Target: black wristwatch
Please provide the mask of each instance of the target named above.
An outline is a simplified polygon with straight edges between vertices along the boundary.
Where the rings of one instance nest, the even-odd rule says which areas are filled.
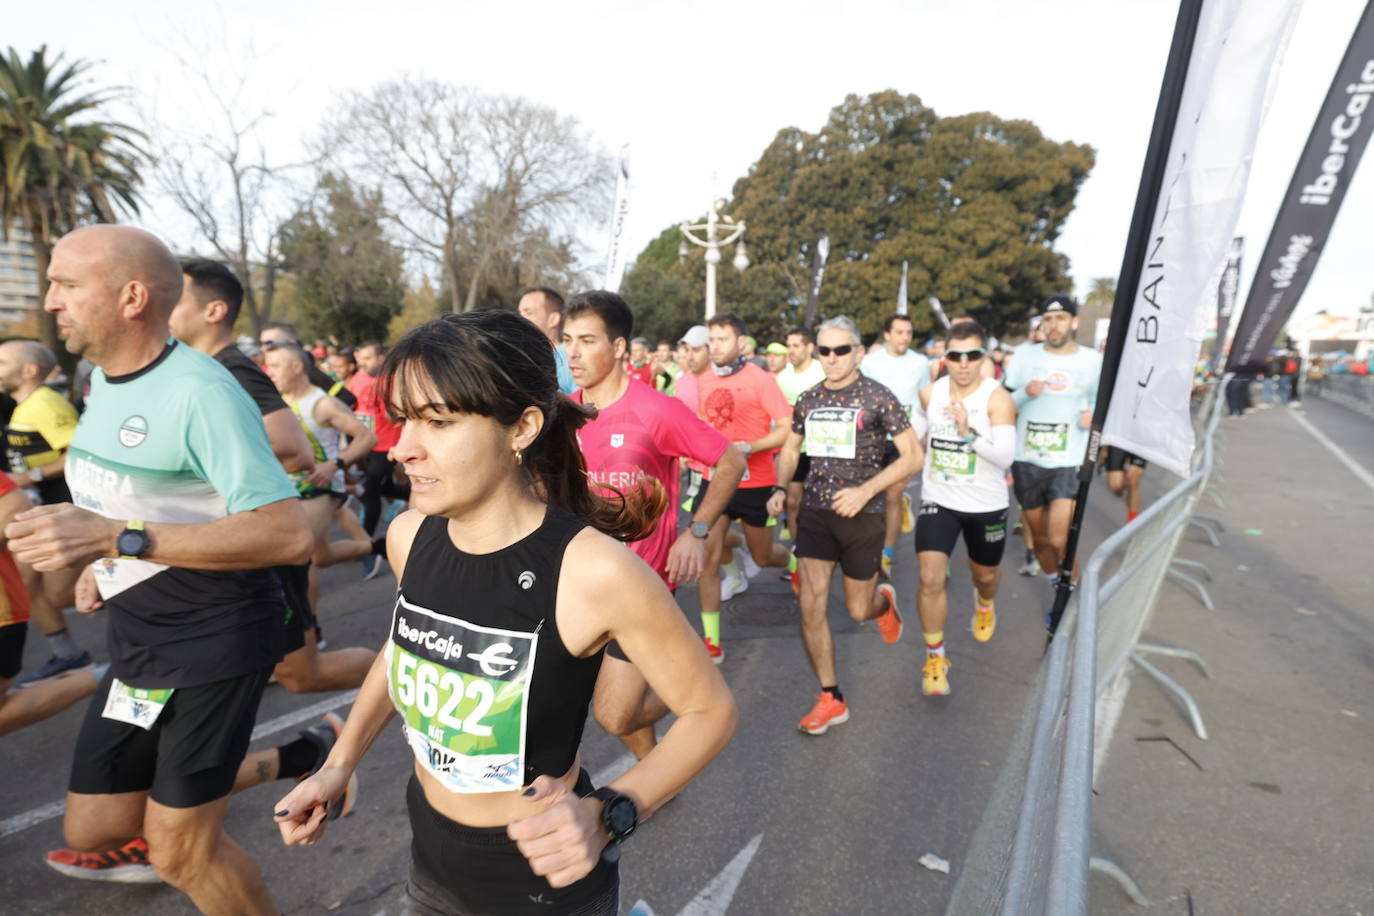
[[[702,521],[693,521],[690,525],[689,529],[691,534],[698,539],[705,539],[709,534],[710,530],[710,526],[706,523]]]
[[[347,464],[342,457],[336,457],[335,462],[340,470],[346,470]]]
[[[151,544],[150,538],[144,528],[144,522],[140,520],[130,520],[117,537],[116,544],[117,556],[122,559],[137,559],[147,552]]]
[[[593,797],[601,800],[603,804],[601,815],[602,822],[611,838],[601,856],[609,862],[613,862],[619,860],[619,845],[634,833],[639,823],[637,807],[632,799],[616,792],[608,787],[600,787],[592,791],[587,797]]]

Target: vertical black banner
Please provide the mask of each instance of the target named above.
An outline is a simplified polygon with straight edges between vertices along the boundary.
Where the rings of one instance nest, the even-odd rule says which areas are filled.
[[[1278,334],[1298,304],[1323,249],[1354,172],[1374,129],[1374,111],[1367,111],[1374,100],[1374,0],[1369,3],[1362,14],[1306,144],[1280,208],[1245,303],[1225,370],[1260,369]]]
[[[819,306],[819,295],[830,248],[830,238],[827,230],[822,230],[815,247],[815,256],[812,277],[808,292],[804,327],[813,330]]]
[[[1244,244],[1244,237],[1235,237],[1232,242],[1227,261],[1220,280],[1217,298],[1217,328],[1211,360],[1212,373],[1219,375],[1221,362],[1227,337],[1237,298]]]

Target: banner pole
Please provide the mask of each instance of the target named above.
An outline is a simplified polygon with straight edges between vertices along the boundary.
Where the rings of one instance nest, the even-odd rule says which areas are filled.
[[[1104,425],[1128,335],[1131,314],[1141,277],[1146,249],[1163,182],[1201,12],[1203,0],[1182,0],[1167,60],[1113,304],[1087,449],[1078,476],[1079,485],[1048,624],[1050,639],[1057,630],[1072,590],[1072,577],[1085,510]]]

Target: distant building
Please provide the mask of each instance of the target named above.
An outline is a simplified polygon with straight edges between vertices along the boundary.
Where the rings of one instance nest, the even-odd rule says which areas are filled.
[[[12,226],[6,239],[0,236],[0,338],[25,337],[37,337],[40,308],[37,265],[29,232]]]

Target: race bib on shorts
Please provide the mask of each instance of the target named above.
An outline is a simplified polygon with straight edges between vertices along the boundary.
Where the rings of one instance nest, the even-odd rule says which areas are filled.
[[[175,688],[161,689],[131,687],[114,677],[102,713],[103,717],[133,725],[148,730],[155,723],[173,694]]]
[[[1046,459],[1059,459],[1064,457],[1068,451],[1069,423],[1051,423],[1028,421],[1023,452],[1030,457]]]
[[[942,482],[955,485],[966,484],[972,482],[976,469],[977,456],[962,439],[955,440],[932,437],[930,441],[930,459],[932,472],[939,475]]]
[[[399,597],[394,611],[391,638],[386,647],[389,693],[403,720],[405,735],[419,763],[451,791],[467,794],[513,791],[523,787],[529,687],[539,635],[479,626],[408,603]]]
[[[827,457],[832,458],[855,459],[856,452],[859,410],[851,408],[823,407],[810,410],[805,421],[804,452],[813,458]]]

